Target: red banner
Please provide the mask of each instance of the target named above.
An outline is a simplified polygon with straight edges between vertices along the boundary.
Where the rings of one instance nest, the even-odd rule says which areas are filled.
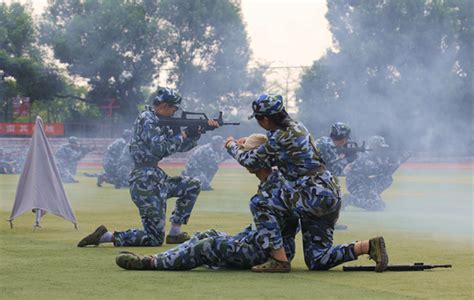
[[[0,135],[32,135],[35,123],[0,123]],[[64,123],[47,123],[44,125],[45,133],[48,135],[53,136],[64,135]]]

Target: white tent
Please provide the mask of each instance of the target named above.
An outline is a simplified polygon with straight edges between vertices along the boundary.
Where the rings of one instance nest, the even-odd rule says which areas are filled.
[[[20,215],[33,209],[37,212],[41,212],[41,215],[37,214],[35,227],[39,227],[39,218],[46,212],[54,214],[72,222],[77,230],[77,221],[67,198],[48,140],[44,131],[42,119],[38,116],[36,120],[34,131],[23,170],[18,183],[15,201],[11,215],[8,220],[12,228],[12,221]]]

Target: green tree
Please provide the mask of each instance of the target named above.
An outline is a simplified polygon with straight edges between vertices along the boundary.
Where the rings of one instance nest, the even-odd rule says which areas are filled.
[[[60,61],[68,64],[68,68],[71,73],[85,78],[91,89],[83,100],[101,107],[113,100],[119,105],[118,111],[120,116],[126,120],[136,116],[138,103],[143,102],[145,96],[142,91],[143,87],[151,83],[158,66],[157,58],[161,43],[160,30],[148,14],[146,7],[142,1],[124,0],[117,1],[97,0],[56,0],[51,2],[45,15],[45,21],[42,25],[43,41],[52,47],[56,56]]]
[[[312,67],[302,78],[298,94],[301,99],[300,117],[315,128],[318,135],[326,134],[330,123],[337,121],[348,121],[360,135],[379,133],[392,136],[394,141],[399,142],[408,139],[417,146],[434,149],[438,145],[446,145],[446,140],[472,123],[472,116],[464,111],[472,111],[472,85],[467,84],[469,76],[472,84],[472,53],[472,35],[472,1],[444,1],[406,0],[378,1],[336,0],[328,2],[328,18],[336,49],[314,63]]]
[[[166,34],[165,52],[162,59],[172,66],[168,80],[177,86],[183,95],[191,100],[187,104],[187,109],[208,110],[216,110],[221,109],[238,111],[242,108],[248,109],[248,103],[255,94],[261,91],[264,83],[263,74],[265,68],[249,71],[247,67],[251,54],[247,34],[243,23],[239,2],[226,0],[161,0],[158,6],[157,18],[159,26],[165,28]]]
[[[43,101],[47,102],[53,100],[56,94],[61,92],[65,86],[63,78],[56,72],[55,68],[49,65],[44,62],[36,45],[36,32],[34,23],[28,8],[18,3],[13,3],[9,5],[0,2],[0,68],[6,78],[13,78],[9,83],[2,80],[0,83],[0,93],[2,112],[2,119],[6,121],[13,121],[11,97],[18,95],[30,98],[30,102]]]

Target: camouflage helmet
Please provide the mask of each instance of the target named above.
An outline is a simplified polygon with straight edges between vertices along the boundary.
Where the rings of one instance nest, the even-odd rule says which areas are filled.
[[[336,140],[347,138],[350,138],[351,130],[351,128],[346,124],[341,122],[337,122],[331,126],[330,137]]]
[[[211,143],[214,145],[222,145],[224,144],[224,140],[222,136],[216,135],[211,138]]]
[[[389,147],[389,145],[385,143],[385,141],[384,137],[380,136],[371,136],[368,140],[368,148],[371,149],[375,149],[380,148]]]
[[[157,91],[156,95],[153,99],[153,105],[157,105],[163,102],[174,106],[179,107],[182,101],[182,97],[181,96],[178,92],[173,89],[167,88],[162,88]]]
[[[259,96],[256,100],[254,100],[252,104],[253,114],[248,118],[251,119],[257,115],[272,115],[280,112],[284,110],[283,100],[283,96],[279,95],[264,94]]]
[[[74,136],[70,136],[68,139],[68,143],[71,144],[73,144],[78,145],[79,144],[79,140],[78,138]]]
[[[126,130],[123,130],[122,134],[122,138],[127,139],[131,137],[132,133],[133,132],[129,129],[124,129]]]

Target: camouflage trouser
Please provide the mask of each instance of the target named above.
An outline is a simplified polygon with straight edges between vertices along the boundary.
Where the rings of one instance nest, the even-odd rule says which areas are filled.
[[[76,181],[73,176],[68,167],[63,163],[59,161],[57,162],[57,166],[62,182],[65,183],[72,183],[76,182]]]
[[[296,210],[300,218],[303,240],[305,263],[310,270],[327,270],[345,262],[355,260],[356,256],[354,252],[354,244],[345,244],[333,246],[333,235],[334,227],[338,218],[341,206],[340,189],[336,180],[327,170],[322,176],[312,177],[302,188],[298,190],[297,195],[288,195],[297,198]]]
[[[385,204],[380,195],[385,190],[390,187],[393,182],[393,179],[391,175],[383,175],[371,177],[368,177],[364,175],[354,175],[350,176],[347,176],[346,181],[347,189],[350,195],[343,198],[344,206],[351,205],[368,210],[379,211],[385,209]]]
[[[176,247],[165,252],[154,255],[154,266],[156,270],[188,270],[205,265],[214,268],[250,269],[252,266],[263,263],[270,257],[270,252],[261,248],[259,243],[256,239],[256,232],[248,228],[235,236],[230,236],[226,234],[212,229],[204,232],[195,234],[190,240]],[[295,247],[294,236],[285,238],[285,249],[289,258],[294,258]]]
[[[284,246],[281,230],[282,224],[288,218],[295,217],[292,207],[285,200],[285,198],[281,197],[282,193],[278,191],[275,191],[272,196],[265,197],[265,193],[260,193],[252,197],[250,201],[250,208],[258,233],[260,236],[261,246],[265,249],[271,248],[272,249],[279,249]]]
[[[199,179],[201,183],[201,190],[208,190],[212,189],[211,184],[213,178],[217,172],[218,169],[214,170],[212,170],[208,172],[204,172],[199,170],[189,171],[190,170],[185,170],[182,172],[182,176],[187,176]]]
[[[171,222],[177,224],[186,224],[190,216],[200,190],[200,183],[197,179],[186,177],[169,177],[165,172],[158,168],[139,168],[131,171],[130,182],[130,192],[133,203],[138,207],[144,230],[132,229],[122,232],[114,232],[114,246],[159,246],[163,244],[165,232],[166,199],[173,197],[178,197],[175,208],[170,219]]]
[[[106,160],[105,162],[104,160],[103,167],[106,175],[112,177],[116,174],[117,170],[117,162],[115,161],[110,160]]]
[[[129,180],[131,169],[130,167],[126,165],[121,165],[123,166],[119,166],[117,169],[116,175],[114,179],[114,184],[116,188],[127,187],[131,186],[130,185]]]
[[[339,213],[337,212],[323,217],[313,218],[302,218],[301,222],[303,237],[303,242],[305,262],[307,266],[310,270],[327,270],[343,263],[357,259],[354,250],[354,243],[347,244],[333,245],[333,238],[334,226],[338,218]]]

